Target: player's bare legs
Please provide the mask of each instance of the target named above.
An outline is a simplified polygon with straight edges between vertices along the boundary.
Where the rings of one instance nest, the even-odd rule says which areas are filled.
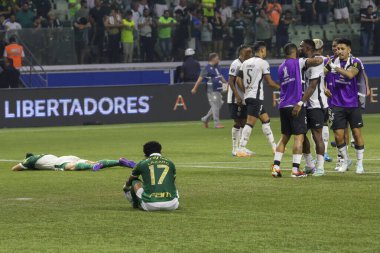
[[[316,149],[317,159],[316,169],[317,169],[313,175],[316,176],[322,176],[325,174],[324,171],[324,162],[325,160],[324,155],[325,151],[325,147],[322,135],[323,131],[323,128],[318,128],[320,129],[311,129],[313,139],[316,145]]]
[[[364,140],[361,132],[361,128],[355,128],[351,130],[353,131],[352,132],[355,143],[356,156],[357,160],[356,171],[357,174],[363,174],[364,172],[363,164],[364,150]]]
[[[267,139],[267,140],[270,145],[272,149],[272,150],[273,155],[276,151],[276,146],[277,146],[274,139],[273,133],[270,126],[270,119],[268,113],[264,113],[260,115],[260,120],[262,123],[262,130]]]
[[[239,151],[237,152],[237,156],[240,157],[247,157],[253,155],[248,153],[246,147],[246,146],[248,142],[253,128],[256,123],[257,119],[256,117],[249,115],[247,117],[247,121],[242,131],[242,134],[240,140],[239,147]]]

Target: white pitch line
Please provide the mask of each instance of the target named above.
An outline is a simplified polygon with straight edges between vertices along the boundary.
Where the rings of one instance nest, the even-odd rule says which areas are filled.
[[[266,171],[270,171],[270,169],[268,168],[259,168],[249,167],[251,168],[245,167],[239,167],[221,166],[209,166],[203,165],[205,166],[199,165],[194,165],[196,166],[191,166],[191,168],[205,168],[222,169],[227,169],[244,170],[249,170]],[[334,170],[326,170],[326,172],[331,173],[341,173]],[[365,172],[365,174],[380,174],[380,171],[376,172]],[[291,169],[282,169],[282,171],[291,171]]]

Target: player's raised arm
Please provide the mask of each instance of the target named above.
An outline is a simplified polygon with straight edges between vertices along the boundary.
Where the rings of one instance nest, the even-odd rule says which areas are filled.
[[[331,68],[332,69],[336,71],[336,72],[351,80],[352,79],[356,77],[358,75],[359,71],[358,67],[356,66],[355,65],[350,67],[346,70],[342,68],[341,68],[333,63],[330,64]]]
[[[306,60],[306,64],[307,68],[312,67],[318,66],[319,65],[323,63],[323,59],[320,57],[312,57],[314,58],[309,58]]]

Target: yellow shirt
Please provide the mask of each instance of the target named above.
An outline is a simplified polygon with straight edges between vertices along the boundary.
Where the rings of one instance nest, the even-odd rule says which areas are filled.
[[[121,42],[124,43],[133,43],[134,39],[133,34],[133,30],[135,26],[135,24],[133,20],[129,21],[126,19],[121,20],[124,27],[123,26],[121,33]]]
[[[202,0],[202,5],[203,5],[207,6],[203,8],[203,15],[206,17],[213,17],[215,14],[214,10],[216,2],[215,0]]]

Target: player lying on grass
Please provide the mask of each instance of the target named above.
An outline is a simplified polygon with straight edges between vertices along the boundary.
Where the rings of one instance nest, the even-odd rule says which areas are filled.
[[[54,155],[50,154],[45,154],[35,155],[31,153],[27,153],[24,161],[16,165],[12,169],[13,171],[34,170],[66,170],[70,171],[77,170],[90,170],[97,171],[101,169],[118,166],[133,168],[136,164],[132,161],[128,160],[124,158],[120,158],[119,160],[100,160],[96,162],[79,158],[75,156],[64,156],[58,157]]]
[[[146,211],[171,210],[176,210],[179,206],[179,198],[175,183],[176,175],[176,169],[173,162],[161,156],[161,144],[152,140],[144,145],[143,149],[146,159],[141,161],[137,164],[128,180],[123,188],[126,197],[132,204],[134,208],[139,208]],[[141,176],[143,183],[139,178]]]

